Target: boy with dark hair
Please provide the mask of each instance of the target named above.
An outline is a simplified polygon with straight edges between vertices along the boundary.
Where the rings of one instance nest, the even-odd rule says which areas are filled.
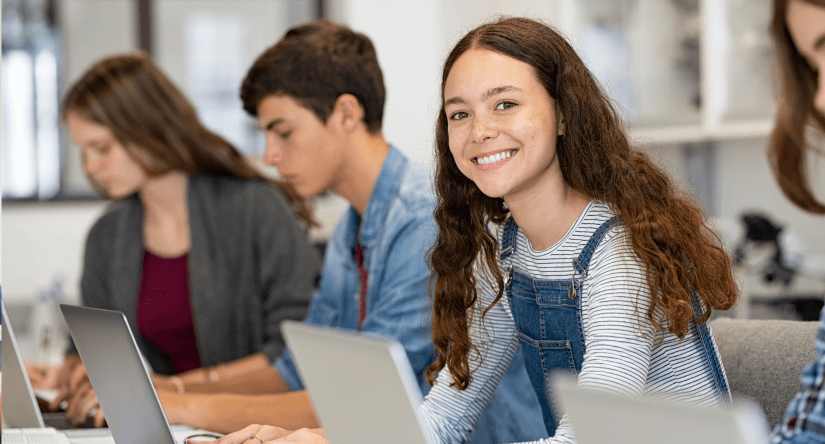
[[[291,29],[279,42],[259,56],[243,81],[241,95],[245,111],[257,118],[266,135],[265,163],[278,167],[281,177],[295,186],[299,194],[308,197],[331,191],[347,200],[351,206],[337,226],[327,246],[321,278],[304,322],[370,332],[396,338],[404,347],[424,393],[430,390],[423,373],[435,358],[435,349],[429,335],[431,327],[427,253],[436,236],[433,214],[435,203],[429,170],[412,162],[384,139],[381,130],[385,94],[382,75],[372,42],[365,36],[323,19]],[[267,423],[290,429],[319,426],[288,348],[271,368],[227,380],[210,381],[208,368],[205,375],[184,375],[174,382],[177,393],[161,392],[160,397],[171,422],[181,422],[194,427],[229,432],[252,423]],[[533,394],[519,352],[477,426],[474,442],[515,442],[546,437],[537,400]],[[194,391],[270,394],[253,397],[226,393],[219,395],[188,395]]]

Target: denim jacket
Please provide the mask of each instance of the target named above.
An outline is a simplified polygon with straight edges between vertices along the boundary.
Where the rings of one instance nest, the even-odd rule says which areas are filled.
[[[327,245],[319,287],[313,296],[304,323],[358,330],[360,285],[359,275],[354,253],[358,239],[364,251],[364,266],[368,270],[367,313],[360,330],[396,338],[403,345],[424,395],[430,388],[424,376],[425,369],[435,360],[436,352],[431,339],[431,301],[429,297],[430,272],[427,265],[428,250],[433,244],[437,231],[433,213],[435,204],[430,173],[425,167],[412,163],[397,149],[390,147],[362,220],[354,209],[350,208],[339,223]],[[473,444],[522,441],[539,438],[544,429],[540,408],[519,355],[503,379],[477,424],[472,440]],[[293,390],[304,389],[288,347],[284,354],[274,362],[278,372]]]
[[[421,382],[422,390],[427,390],[427,384],[422,375],[427,366],[434,360],[435,352],[430,336],[431,323],[428,290],[429,271],[425,259],[437,230],[432,214],[435,202],[430,177],[426,168],[409,163],[401,152],[391,146],[373,190],[363,220],[352,206],[344,214],[327,245],[319,286],[311,300],[305,323],[358,330],[359,315],[360,279],[354,253],[358,239],[364,252],[364,266],[368,271],[367,312],[361,330],[395,338],[404,346],[412,367]],[[281,376],[294,391],[304,389],[288,347],[275,364]]]

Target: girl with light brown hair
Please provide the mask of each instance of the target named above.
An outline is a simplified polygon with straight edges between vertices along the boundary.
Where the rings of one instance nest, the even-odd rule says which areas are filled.
[[[808,178],[810,173],[808,156],[821,154],[813,145],[813,135],[817,133],[821,142],[825,137],[825,78],[822,74],[825,69],[825,0],[774,0],[771,28],[779,77],[779,101],[775,126],[770,140],[769,158],[781,189],[792,202],[804,210],[818,214],[825,214],[825,205],[813,193]],[[816,360],[804,369],[800,378],[800,391],[788,406],[785,417],[775,430],[771,442],[787,444],[820,443],[825,442],[825,395],[822,382],[825,375],[825,318],[821,313],[819,329],[816,339]]]
[[[61,114],[82,155],[84,170],[98,192],[114,202],[93,226],[87,238],[80,295],[83,305],[123,311],[144,354],[155,372],[155,385],[182,393],[222,381],[233,381],[222,390],[244,393],[266,392],[275,373],[271,363],[285,348],[278,324],[285,319],[303,320],[320,271],[320,261],[308,239],[306,229],[314,224],[309,207],[288,184],[265,177],[227,141],[202,125],[193,106],[143,52],[112,56],[98,61],[68,90]],[[67,414],[73,422],[83,422],[98,404],[75,350],[71,349],[52,382],[62,391],[52,405],[69,400]],[[43,377],[43,369],[29,366],[35,386]],[[102,426],[102,412],[98,409],[94,423]]]
[[[825,135],[825,77],[820,74],[825,67],[825,39],[822,38],[825,26],[822,21],[825,4],[824,0],[776,0],[770,29],[774,43],[776,66],[779,76],[779,101],[775,126],[771,136],[769,157],[781,189],[794,204],[807,211],[820,214],[825,213],[825,206],[812,193],[808,179],[806,155],[811,147],[806,129],[813,128]]]

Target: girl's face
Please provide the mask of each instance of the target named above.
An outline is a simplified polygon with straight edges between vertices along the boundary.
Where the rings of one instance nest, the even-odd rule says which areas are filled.
[[[457,59],[446,79],[444,90],[444,110],[446,114],[450,150],[460,171],[475,183],[484,194],[491,197],[517,198],[544,189],[562,177],[556,153],[556,138],[563,133],[563,125],[555,103],[539,81],[530,65],[499,53],[484,49],[471,49]]]
[[[813,71],[818,73],[817,78],[816,92],[814,98],[814,106],[821,113],[825,114],[825,73],[825,35],[825,7],[816,5],[803,0],[791,0],[788,7],[786,18],[789,32],[798,51],[805,59]]]
[[[138,192],[149,179],[143,167],[132,158],[107,127],[86,119],[75,113],[68,113],[66,120],[66,124],[71,137],[79,146],[82,153],[83,164],[85,172],[107,192],[112,198],[119,199]]]

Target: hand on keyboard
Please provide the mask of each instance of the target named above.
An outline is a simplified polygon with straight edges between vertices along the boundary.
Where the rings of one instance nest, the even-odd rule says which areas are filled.
[[[328,444],[322,429],[300,429],[295,432],[278,427],[253,424],[239,431],[224,436],[216,441],[212,441],[213,444],[261,444],[265,443],[270,444],[283,443]],[[187,444],[195,444],[195,441],[188,441]]]

